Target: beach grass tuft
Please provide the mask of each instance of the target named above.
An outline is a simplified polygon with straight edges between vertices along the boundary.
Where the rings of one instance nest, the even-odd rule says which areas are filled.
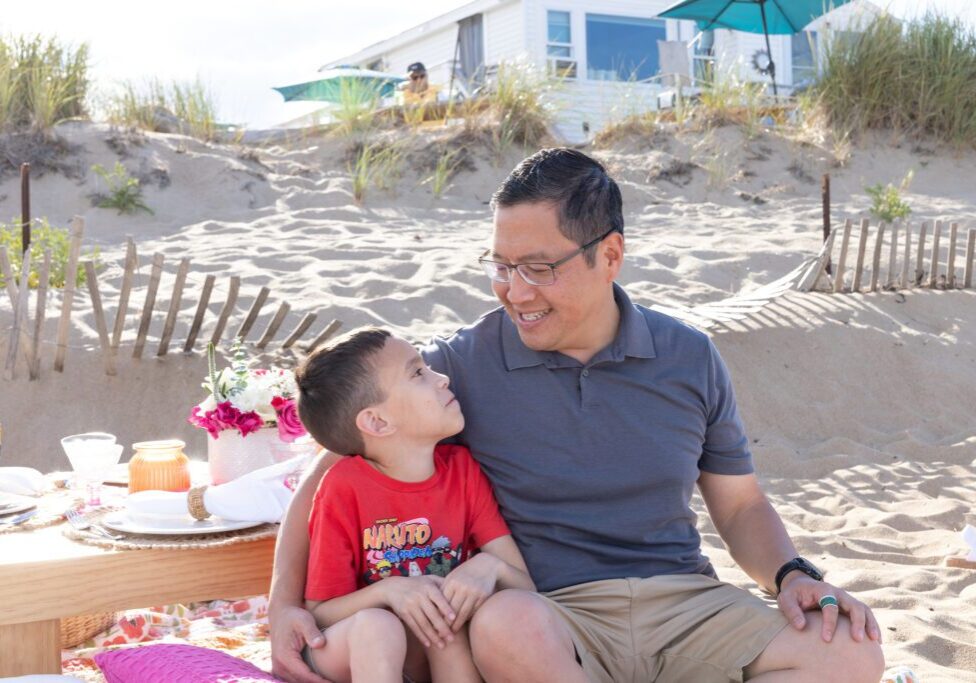
[[[207,86],[198,79],[187,83],[176,81],[166,85],[157,79],[151,79],[140,85],[130,81],[123,82],[114,93],[108,96],[105,107],[108,121],[116,125],[156,132],[181,133],[206,141],[214,141],[218,135],[215,98]]]
[[[87,114],[86,99],[88,84],[88,46],[84,43],[77,47],[65,44],[55,37],[46,38],[37,35],[0,38],[0,131],[29,131],[47,134],[56,124],[69,119],[83,117]]]
[[[454,149],[444,149],[438,157],[433,171],[426,181],[430,184],[432,193],[435,198],[441,197],[454,175],[465,159],[466,150],[462,146]]]
[[[51,226],[46,217],[31,219],[31,246],[32,252],[31,269],[28,275],[28,287],[38,288],[44,251],[50,248],[52,255],[48,284],[51,288],[63,288],[65,284],[66,272],[70,249],[69,229]],[[11,263],[12,274],[15,280],[19,279],[22,265],[22,233],[21,220],[19,216],[11,220],[9,224],[0,224],[0,246],[6,246]],[[81,256],[94,261],[97,270],[101,269],[98,246]],[[81,287],[85,281],[85,273],[81,268],[77,274],[75,285]],[[4,278],[0,274],[0,286],[5,286]]]
[[[353,196],[358,203],[364,203],[368,188],[372,188],[392,193],[402,173],[405,150],[404,145],[397,143],[387,143],[382,141],[370,144],[356,144],[352,150],[349,171],[353,186]]]
[[[556,84],[537,67],[526,61],[514,61],[500,64],[491,88],[486,93],[488,108],[495,122],[493,136],[496,152],[500,154],[515,145],[525,149],[540,147],[547,138],[554,113],[549,96]]]
[[[381,94],[381,86],[371,83],[354,79],[342,79],[339,85],[338,100],[329,112],[334,125],[331,129],[333,135],[358,142],[363,142],[376,131],[380,122],[378,113],[380,108]]]
[[[887,15],[882,15],[865,26],[862,33],[838,33],[827,41],[821,76],[813,87],[833,127],[860,133],[868,129],[894,130],[916,136],[927,135],[951,145],[976,146],[976,31],[960,19],[930,12],[921,18],[903,23]]]
[[[98,164],[92,165],[92,170],[107,184],[108,193],[96,193],[92,198],[94,205],[100,208],[116,208],[120,214],[133,214],[140,210],[151,214],[155,213],[144,203],[141,185],[138,179],[131,177],[123,164],[117,160],[111,172]]]

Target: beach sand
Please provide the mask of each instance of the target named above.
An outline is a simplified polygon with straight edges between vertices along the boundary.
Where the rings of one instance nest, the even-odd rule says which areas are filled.
[[[232,274],[242,276],[242,298],[228,327],[235,330],[261,285],[272,292],[250,339],[257,339],[282,300],[293,306],[278,343],[307,311],[321,314],[307,340],[335,317],[347,328],[369,323],[387,326],[416,341],[451,332],[494,306],[486,281],[474,263],[490,237],[490,194],[523,154],[514,150],[497,159],[477,150],[440,199],[433,196],[418,151],[391,193],[368,188],[364,204],[354,201],[343,142],[316,137],[258,150],[212,145],[173,135],[123,135],[96,124],[68,124],[58,130],[76,145],[79,168],[121,161],[148,180],[144,199],[155,213],[124,216],[92,207],[87,195],[104,187],[92,172],[79,180],[49,173],[33,181],[33,213],[64,226],[75,213],[86,218],[85,248],[100,248],[102,294],[110,323],[114,320],[126,234],[134,235],[141,263],[115,378],[104,375],[88,294],[80,295],[64,374],[51,370],[60,294],[49,301],[41,380],[3,381],[0,402],[4,439],[1,464],[27,464],[46,470],[66,468],[57,438],[78,431],[105,429],[125,443],[174,435],[187,441],[190,456],[205,457],[205,434],[184,422],[192,405],[202,400],[203,354],[154,356],[162,324],[158,314],[143,359],[129,359],[152,252],[167,256],[157,308],[166,310],[179,258],[193,261],[173,347],[182,346],[205,274],[219,278],[202,337],[209,335]],[[872,604],[882,625],[888,665],[910,665],[925,681],[976,681],[976,571],[943,566],[945,558],[965,553],[959,531],[976,520],[976,410],[976,291],[914,291],[848,295],[789,293],[748,318],[709,330],[731,370],[763,486],[802,553],[827,570],[830,579]],[[915,177],[906,195],[916,220],[958,221],[963,232],[976,225],[976,158],[888,137],[866,139],[849,151],[790,141],[767,131],[750,138],[732,126],[705,133],[666,133],[590,151],[608,164],[624,192],[628,256],[620,279],[638,304],[695,306],[755,289],[788,273],[816,253],[822,240],[819,177],[831,172],[834,221],[866,217],[865,185],[900,181],[910,169]],[[705,548],[723,578],[747,587],[753,584],[734,564],[704,514],[700,517]],[[0,216],[18,214],[19,181],[8,177],[0,186]],[[0,330],[9,328],[12,313],[6,298],[0,304]],[[293,364],[299,354],[268,354],[263,359]],[[435,147],[440,134],[430,132],[424,146]]]

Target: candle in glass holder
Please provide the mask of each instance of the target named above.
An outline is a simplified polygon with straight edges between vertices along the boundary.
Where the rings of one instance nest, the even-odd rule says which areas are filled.
[[[134,454],[129,463],[129,493],[145,490],[186,491],[190,488],[190,476],[187,457],[183,451],[185,444],[182,440],[172,439],[168,440],[146,441],[133,444]]]

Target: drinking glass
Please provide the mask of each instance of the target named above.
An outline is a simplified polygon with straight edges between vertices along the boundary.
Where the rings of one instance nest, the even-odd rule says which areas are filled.
[[[102,432],[91,432],[63,437],[61,443],[76,476],[76,487],[85,492],[85,503],[89,506],[101,506],[101,488],[104,480],[111,469],[119,462],[123,449],[122,444],[117,444],[115,435]]]
[[[317,445],[312,439],[310,435],[304,435],[293,442],[275,441],[271,447],[272,457],[275,463],[280,463],[295,458],[300,455],[305,456],[296,463],[296,468],[286,476],[285,484],[292,492],[296,489],[304,469],[317,452]]]

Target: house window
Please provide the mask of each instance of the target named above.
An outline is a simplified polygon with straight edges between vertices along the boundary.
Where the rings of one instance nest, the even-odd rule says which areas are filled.
[[[815,31],[804,31],[792,35],[791,40],[792,72],[792,83],[794,88],[807,86],[815,80],[817,75],[818,36]]]
[[[547,14],[547,62],[550,75],[563,78],[576,78],[577,72],[577,65],[574,55],[569,11],[553,11],[549,10]]]
[[[659,63],[657,41],[666,39],[665,22],[661,20],[592,14],[586,14],[586,56],[587,78],[594,80],[629,81],[643,81],[659,73]]]

